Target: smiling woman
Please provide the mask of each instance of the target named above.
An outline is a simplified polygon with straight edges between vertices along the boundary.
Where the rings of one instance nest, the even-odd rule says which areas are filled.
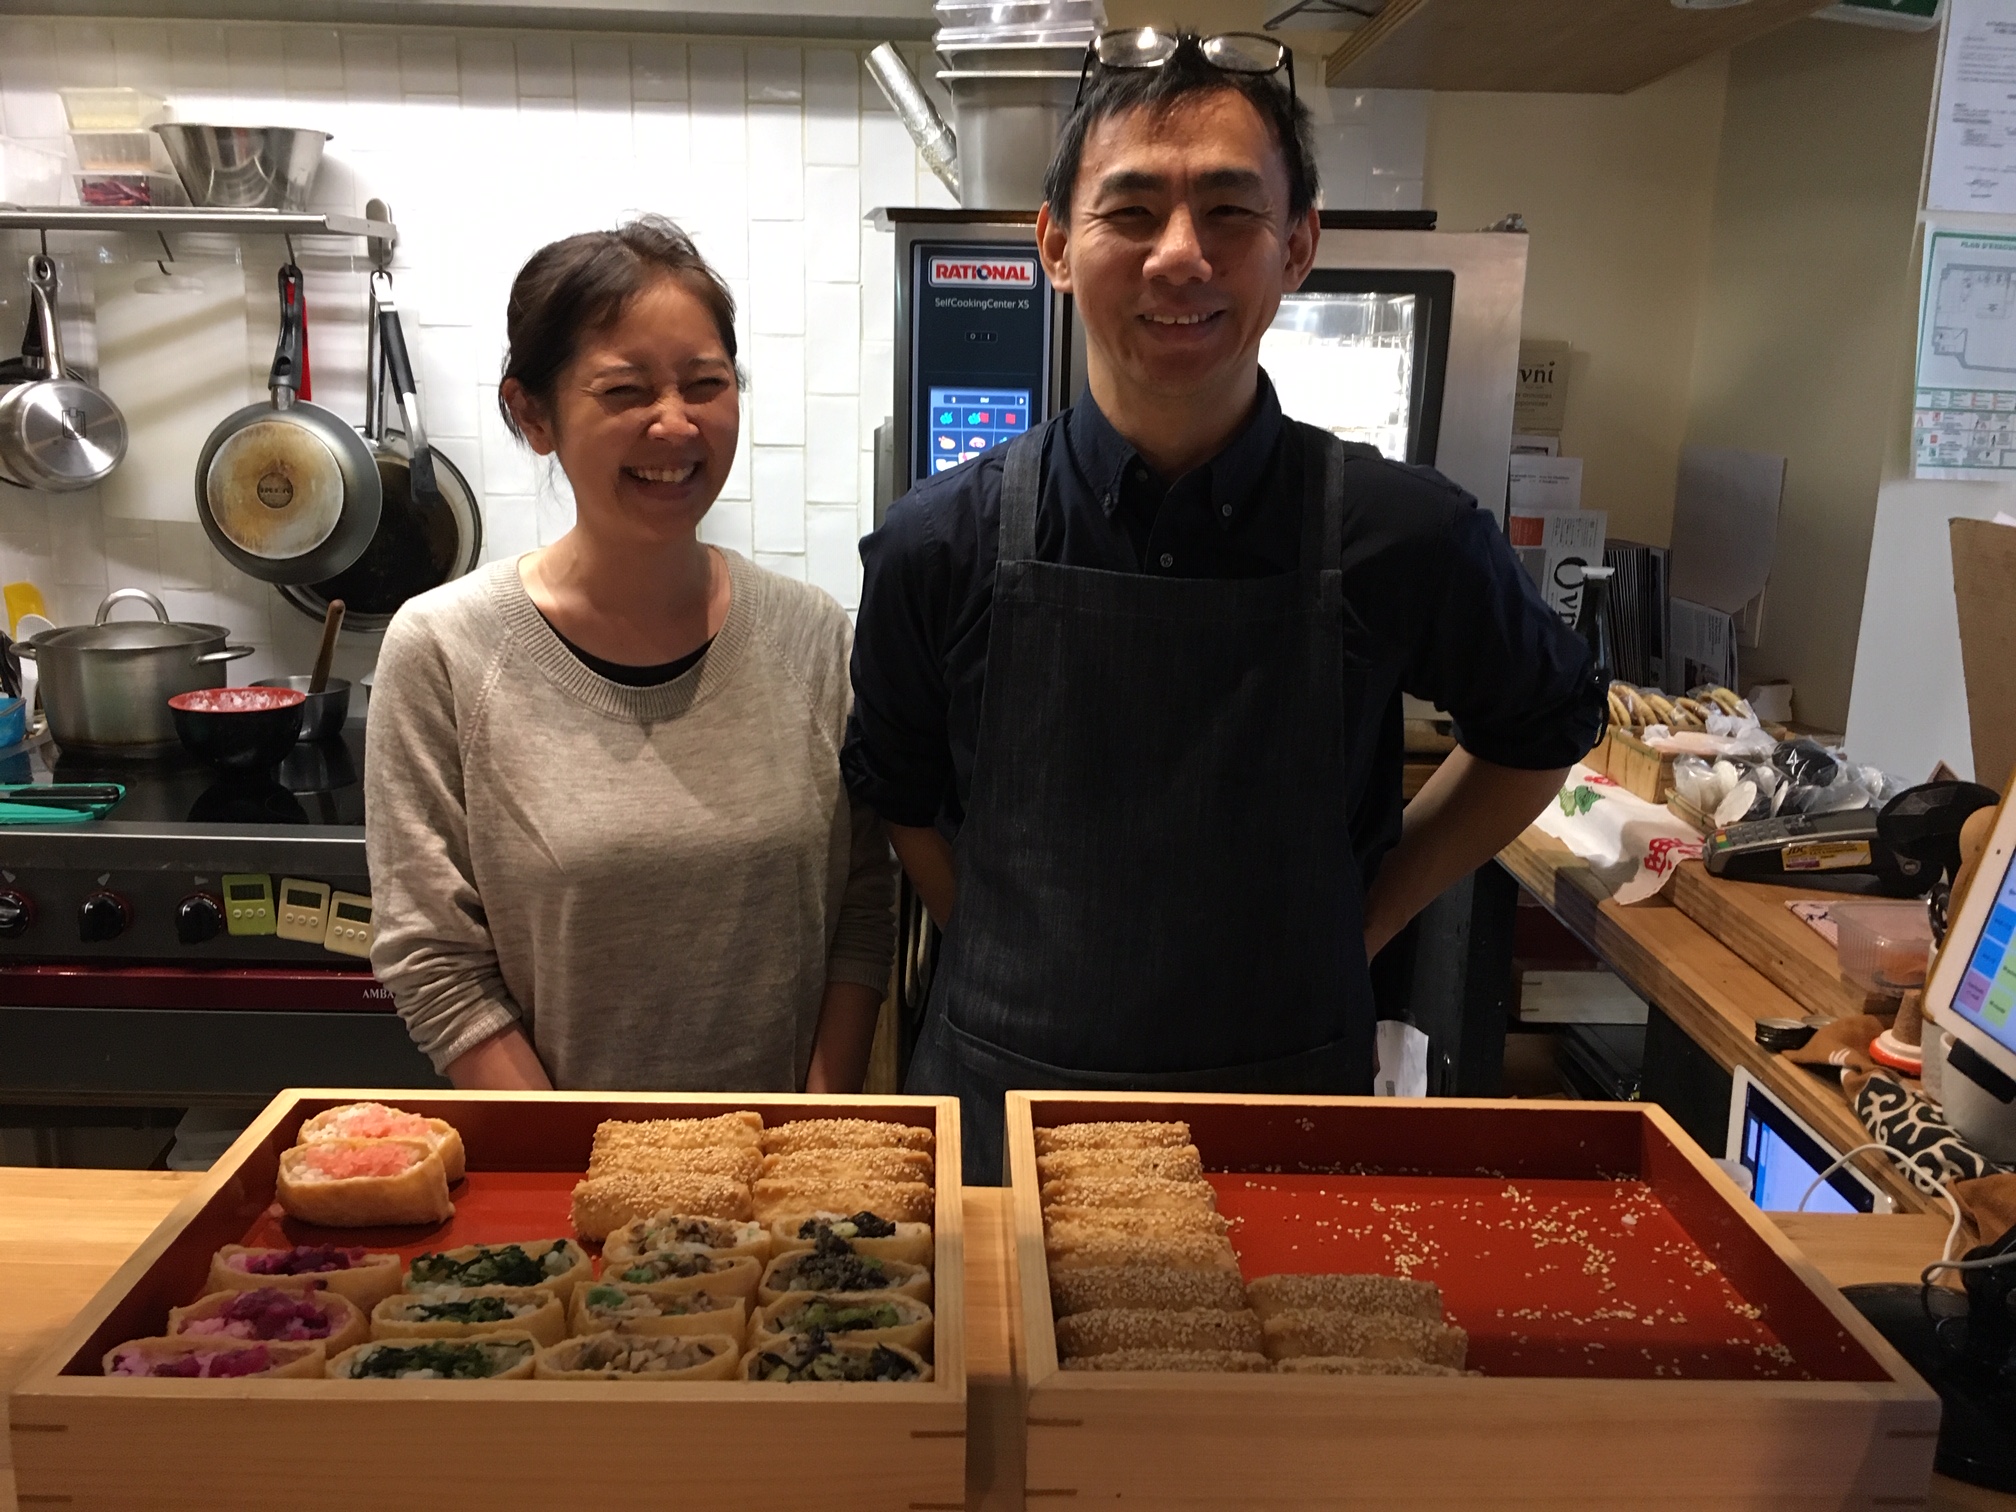
[[[849,621],[832,599],[697,539],[737,449],[739,390],[732,295],[676,225],[656,217],[554,243],[532,256],[513,285],[500,401],[514,433],[567,475],[577,521],[558,541],[408,602],[385,636],[368,730],[367,829],[377,928],[373,962],[421,1048],[461,1087],[858,1091],[891,959],[893,866],[874,816],[849,804],[836,761],[848,708]]]

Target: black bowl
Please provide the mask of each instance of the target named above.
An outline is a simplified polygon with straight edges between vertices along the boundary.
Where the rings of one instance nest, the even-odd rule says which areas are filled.
[[[296,690],[267,688],[216,688],[178,694],[168,700],[176,732],[186,748],[229,773],[269,772],[292,750],[300,735],[303,694]]]

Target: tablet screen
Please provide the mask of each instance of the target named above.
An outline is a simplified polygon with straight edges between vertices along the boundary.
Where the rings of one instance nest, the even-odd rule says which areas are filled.
[[[1990,910],[1953,1000],[1953,1009],[2011,1051],[2016,1053],[2016,950],[2011,950],[2012,936],[2016,936],[2016,859],[2012,861],[1999,882]]]

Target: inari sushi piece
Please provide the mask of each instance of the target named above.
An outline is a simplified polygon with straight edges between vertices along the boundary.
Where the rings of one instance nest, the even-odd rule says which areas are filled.
[[[751,1325],[751,1348],[760,1348],[784,1336],[817,1331],[856,1342],[897,1344],[927,1359],[931,1357],[934,1319],[929,1305],[894,1291],[835,1295],[813,1292],[790,1292],[776,1302],[759,1309]]]
[[[539,1353],[533,1371],[537,1379],[563,1380],[699,1381],[731,1379],[740,1360],[740,1346],[728,1335],[643,1335],[610,1331],[569,1339]]]
[[[207,1284],[209,1292],[270,1288],[301,1293],[320,1287],[349,1299],[365,1314],[379,1301],[401,1289],[403,1270],[401,1258],[395,1253],[369,1251],[361,1247],[312,1245],[272,1248],[250,1248],[236,1244],[223,1246],[213,1258]]]
[[[372,1339],[458,1339],[502,1333],[526,1332],[542,1345],[557,1343],[566,1333],[566,1310],[553,1291],[546,1288],[492,1286],[461,1288],[439,1288],[387,1298],[374,1309],[369,1324]]]
[[[1061,1357],[1074,1358],[1129,1350],[1159,1349],[1264,1353],[1261,1321],[1251,1312],[1202,1308],[1183,1310],[1145,1309],[1097,1309],[1068,1315],[1055,1321],[1056,1342]]]
[[[747,1299],[725,1296],[702,1289],[672,1293],[647,1286],[603,1280],[586,1284],[575,1290],[569,1332],[579,1335],[617,1330],[644,1335],[725,1334],[741,1345],[747,1334]]]
[[[539,1345],[530,1334],[519,1332],[460,1339],[414,1339],[376,1340],[349,1350],[329,1361],[326,1373],[329,1378],[358,1380],[377,1379],[513,1380],[531,1378]]]
[[[250,1341],[186,1334],[138,1339],[117,1346],[103,1356],[103,1371],[106,1376],[170,1379],[314,1378],[322,1375],[328,1357],[322,1340],[291,1342]]]
[[[330,1139],[348,1138],[374,1140],[391,1138],[418,1139],[430,1146],[441,1158],[447,1180],[451,1185],[465,1176],[465,1151],[459,1131],[445,1120],[420,1116],[374,1102],[361,1102],[327,1109],[304,1122],[297,1133],[298,1144],[308,1144]]]
[[[932,1378],[932,1367],[914,1352],[897,1345],[853,1342],[817,1334],[794,1334],[772,1339],[744,1354],[740,1368],[741,1379],[762,1382],[929,1382]]]
[[[703,1291],[719,1297],[749,1299],[755,1293],[762,1270],[754,1259],[746,1255],[723,1255],[693,1245],[674,1245],[605,1267],[602,1279],[636,1285],[661,1294]]]
[[[721,1175],[620,1170],[582,1180],[572,1192],[572,1219],[577,1230],[587,1238],[601,1240],[633,1220],[668,1211],[731,1220],[745,1220],[754,1216],[749,1186],[742,1181]]]
[[[755,1217],[768,1224],[781,1217],[813,1211],[870,1211],[892,1221],[927,1223],[935,1222],[935,1193],[932,1183],[920,1181],[885,1181],[850,1177],[792,1176],[758,1178],[752,1189]]]
[[[675,1119],[635,1121],[609,1120],[598,1125],[591,1148],[591,1166],[601,1160],[619,1164],[632,1152],[640,1152],[653,1164],[662,1153],[685,1149],[743,1146],[755,1149],[763,1131],[760,1113],[742,1112],[701,1119]]]
[[[1408,1359],[1463,1369],[1467,1352],[1467,1333],[1461,1328],[1397,1314],[1358,1314],[1290,1309],[1264,1321],[1265,1352],[1275,1360],[1306,1356],[1359,1356],[1378,1359]]]
[[[1115,1149],[1186,1146],[1193,1143],[1189,1125],[1183,1122],[1112,1121],[1075,1123],[1034,1130],[1035,1149],[1039,1156],[1066,1150],[1106,1148]]]
[[[1100,1309],[1121,1308],[1144,1309],[1152,1308],[1242,1310],[1247,1304],[1238,1273],[1219,1268],[1187,1269],[1149,1265],[1082,1266],[1055,1270],[1050,1277],[1053,1306],[1059,1317]]]
[[[593,1268],[585,1251],[569,1239],[540,1239],[466,1246],[416,1256],[404,1275],[404,1289],[413,1293],[445,1288],[516,1287],[546,1287],[565,1307],[576,1285],[590,1278]]]
[[[759,1142],[766,1156],[816,1148],[831,1149],[895,1147],[932,1153],[936,1144],[933,1130],[897,1123],[855,1118],[802,1119],[773,1126],[764,1131]]]
[[[1111,1148],[1059,1151],[1037,1157],[1038,1174],[1041,1181],[1068,1179],[1078,1177],[1143,1176],[1175,1181],[1201,1181],[1203,1170],[1196,1146],[1175,1147]]]
[[[766,1160],[754,1144],[726,1144],[689,1147],[622,1146],[593,1154],[585,1176],[591,1179],[628,1173],[646,1176],[685,1177],[718,1177],[745,1184],[754,1179]]]
[[[1169,1371],[1195,1373],[1264,1373],[1274,1368],[1265,1355],[1251,1352],[1222,1350],[1191,1351],[1167,1349],[1129,1349],[1101,1354],[1068,1358],[1061,1361],[1061,1368],[1068,1370],[1125,1371]]]
[[[289,1215],[310,1224],[332,1227],[363,1227],[434,1224],[453,1216],[445,1169],[439,1153],[423,1140],[391,1139],[370,1140],[334,1137],[281,1151],[276,1185],[278,1200]]]
[[[1043,1214],[1046,1236],[1069,1245],[1071,1236],[1101,1231],[1150,1236],[1181,1234],[1224,1235],[1232,1228],[1229,1220],[1217,1212],[1191,1208],[1158,1208],[1086,1207],[1059,1205],[1048,1208]]]
[[[722,1255],[745,1255],[765,1265],[776,1251],[772,1234],[755,1221],[723,1219],[666,1211],[628,1222],[606,1236],[602,1251],[605,1266],[673,1245],[694,1245]]]
[[[870,1181],[930,1183],[934,1174],[934,1158],[929,1152],[893,1147],[870,1147],[838,1149],[808,1149],[763,1157],[759,1179],[823,1180],[843,1184]]]
[[[1053,1240],[1046,1247],[1052,1274],[1075,1267],[1151,1266],[1182,1269],[1238,1270],[1237,1254],[1224,1236],[1199,1234],[1141,1235],[1102,1232],[1091,1234],[1070,1248],[1059,1248]]]
[[[817,1248],[780,1255],[764,1270],[757,1292],[757,1302],[764,1307],[780,1302],[788,1292],[807,1291],[846,1296],[891,1291],[929,1304],[932,1297],[932,1275],[924,1266],[859,1254],[841,1247],[839,1241],[825,1241]]]
[[[1482,1372],[1467,1372],[1450,1366],[1409,1359],[1354,1356],[1301,1356],[1279,1360],[1273,1365],[1276,1371],[1286,1373],[1363,1376],[1458,1377]]]
[[[893,1221],[865,1211],[850,1214],[822,1211],[778,1218],[771,1226],[775,1254],[814,1249],[825,1234],[843,1242],[857,1254],[931,1267],[935,1258],[933,1230],[929,1223]]]
[[[186,1306],[170,1309],[167,1334],[215,1341],[322,1342],[329,1353],[340,1352],[370,1338],[368,1316],[350,1299],[318,1285],[304,1291],[269,1287],[211,1292]]]
[[[1045,1210],[1055,1206],[1142,1208],[1167,1208],[1211,1212],[1216,1211],[1216,1191],[1207,1181],[1176,1181],[1136,1175],[1070,1177],[1044,1181],[1039,1190]]]
[[[1392,1313],[1440,1323],[1443,1317],[1443,1301],[1435,1283],[1379,1274],[1275,1274],[1255,1278],[1246,1286],[1250,1306],[1264,1320],[1284,1312],[1298,1310],[1337,1311],[1353,1313]]]

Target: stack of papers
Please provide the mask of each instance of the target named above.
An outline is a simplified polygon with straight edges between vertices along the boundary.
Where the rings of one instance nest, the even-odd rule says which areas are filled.
[[[1664,687],[1668,657],[1669,554],[1665,548],[1627,540],[1609,540],[1604,549],[1604,563],[1613,569],[1606,615],[1613,661],[1612,676],[1640,687]]]

